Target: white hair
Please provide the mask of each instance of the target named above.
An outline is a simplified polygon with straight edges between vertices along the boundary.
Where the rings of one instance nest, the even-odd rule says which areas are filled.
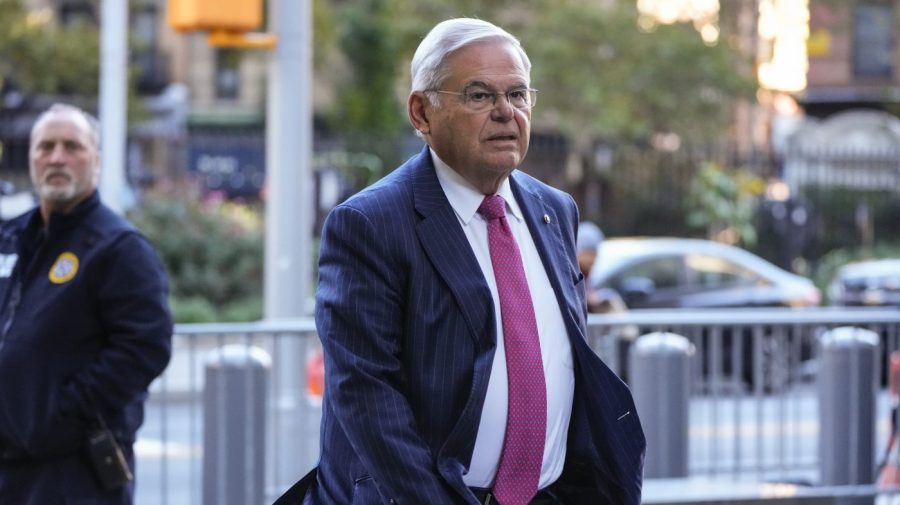
[[[95,117],[82,109],[72,105],[60,103],[55,103],[50,107],[39,115],[32,127],[31,132],[32,139],[35,132],[41,124],[51,116],[61,114],[67,114],[82,118],[84,120],[89,135],[95,146],[99,149],[100,141],[99,122]]]
[[[519,40],[508,32],[493,24],[483,20],[468,18],[457,18],[444,21],[436,25],[421,42],[416,51],[411,62],[411,91],[424,91],[436,89],[442,84],[448,73],[445,64],[447,57],[452,53],[464,47],[489,40],[497,40],[509,43],[516,49],[520,56],[526,74],[530,74],[531,63]]]

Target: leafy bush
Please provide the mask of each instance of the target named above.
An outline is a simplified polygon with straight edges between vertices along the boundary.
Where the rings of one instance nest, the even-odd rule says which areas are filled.
[[[154,245],[169,273],[171,286],[171,302],[176,322],[248,321],[260,319],[262,315],[263,234],[262,220],[257,209],[247,206],[217,201],[202,202],[188,197],[169,195],[151,195],[129,217]]]
[[[182,323],[193,323],[212,322],[217,320],[217,312],[214,306],[208,300],[198,297],[178,297],[173,295],[170,301],[175,321]]]
[[[758,197],[762,193],[764,182],[758,177],[745,170],[726,170],[714,163],[708,162],[702,165],[691,185],[688,201],[689,211],[686,219],[689,226],[705,230],[709,239],[731,243],[742,242],[748,246],[753,246],[757,241],[757,232],[754,223]]]

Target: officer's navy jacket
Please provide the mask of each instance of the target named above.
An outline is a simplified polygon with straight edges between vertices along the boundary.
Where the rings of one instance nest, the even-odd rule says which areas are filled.
[[[89,463],[86,442],[89,431],[96,426],[98,413],[116,436],[133,466],[132,444],[143,419],[143,405],[150,382],[164,370],[170,358],[173,325],[168,305],[168,283],[164,268],[147,240],[132,226],[101,203],[96,192],[69,214],[53,214],[45,230],[38,208],[0,225],[0,505],[131,504],[132,484],[112,493],[102,491]]]

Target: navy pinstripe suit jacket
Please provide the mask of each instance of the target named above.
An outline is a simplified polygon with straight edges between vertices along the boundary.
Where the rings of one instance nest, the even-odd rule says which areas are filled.
[[[376,504],[431,505],[477,503],[461,479],[471,459],[497,338],[490,291],[458,220],[441,188],[427,148],[386,177],[334,209],[325,222],[321,244],[316,311],[317,328],[325,350],[326,383],[321,430],[321,454],[318,467],[275,503],[279,504]],[[567,504],[639,505],[645,441],[628,388],[598,359],[585,342],[584,280],[576,263],[574,246],[578,217],[573,198],[517,171],[511,175],[511,187],[521,207],[559,303],[573,349],[576,383],[565,468],[557,486]]]

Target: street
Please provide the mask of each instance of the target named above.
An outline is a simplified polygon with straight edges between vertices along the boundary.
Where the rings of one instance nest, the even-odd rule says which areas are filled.
[[[747,395],[692,397],[690,408],[690,476],[702,476],[729,481],[814,484],[818,481],[817,450],[818,426],[814,384],[800,384],[780,394],[758,397]],[[164,406],[156,400],[148,403],[147,416],[137,444],[137,503],[142,505],[202,503],[203,414],[201,401],[192,402],[181,399]],[[287,460],[305,469],[311,468],[316,459],[318,439],[318,410],[314,404],[301,405],[307,416],[287,415],[281,417],[281,429],[275,429],[276,415],[267,418],[266,499],[271,501],[302,475],[282,475],[276,480],[275,475],[282,472]],[[879,393],[875,455],[880,458],[887,439],[889,411],[888,395]],[[297,434],[289,440],[273,440],[275,431]]]

